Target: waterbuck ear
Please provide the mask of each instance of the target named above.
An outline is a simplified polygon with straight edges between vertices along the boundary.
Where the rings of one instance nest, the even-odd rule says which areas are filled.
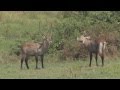
[[[91,40],[91,37],[89,36],[87,37],[86,38],[86,39]]]

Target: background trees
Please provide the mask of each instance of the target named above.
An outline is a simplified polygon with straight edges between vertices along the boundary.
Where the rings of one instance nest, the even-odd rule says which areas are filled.
[[[36,11],[31,12],[27,11],[8,11],[10,12],[1,11],[0,14],[0,40],[1,44],[0,46],[0,50],[4,52],[11,53],[11,54],[15,52],[19,51],[19,45],[24,42],[32,40],[36,42],[41,40],[42,34],[46,34],[46,35],[51,33],[53,36],[53,41],[54,41],[50,49],[49,53],[51,54],[58,53],[62,56],[64,56],[60,54],[65,54],[65,52],[67,57],[73,55],[74,58],[79,52],[81,57],[82,56],[86,56],[85,50],[79,49],[83,46],[80,47],[80,44],[76,42],[76,37],[80,35],[85,31],[86,31],[88,35],[90,35],[94,38],[98,37],[99,35],[103,35],[107,40],[108,44],[108,48],[107,50],[109,55],[113,54],[117,54],[119,52],[120,46],[120,39],[119,41],[120,35],[120,11],[42,11],[34,12]],[[59,52],[57,49],[55,49],[61,47],[62,44],[62,47]],[[81,55],[81,54],[85,54],[83,55]],[[77,54],[75,53],[78,52]],[[117,53],[112,53],[115,52]],[[61,50],[62,48],[62,52]]]

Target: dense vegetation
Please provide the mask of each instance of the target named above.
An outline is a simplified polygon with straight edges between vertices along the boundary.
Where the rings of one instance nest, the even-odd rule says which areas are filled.
[[[87,57],[87,53],[85,49],[84,49],[82,45],[76,41],[76,38],[81,35],[84,31],[93,38],[95,38],[99,36],[101,36],[105,38],[107,42],[107,45],[106,54],[108,58],[117,57],[119,57],[120,45],[120,12],[118,11],[37,11],[39,12],[31,11],[11,11],[7,12],[5,11],[1,11],[0,14],[0,63],[17,62],[20,58],[16,55],[19,54],[20,49],[19,46],[24,42],[33,40],[33,41],[37,42],[42,40],[42,34],[47,35],[52,34],[53,42],[51,46],[50,45],[49,54],[45,55],[51,58],[51,57],[58,58],[54,60],[58,62],[60,58],[62,60],[69,59],[67,60],[78,59],[80,60]]]
[[[76,37],[81,35],[84,32],[82,31],[86,31],[88,35],[90,35],[94,38],[100,36],[98,35],[104,34],[104,35],[107,40],[108,44],[109,48],[108,46],[109,53],[113,54],[113,51],[115,51],[119,50],[120,44],[119,46],[120,39],[119,41],[120,34],[119,36],[120,26],[120,16],[119,18],[120,12],[118,11],[55,11],[57,12],[51,11],[42,12],[44,11],[34,12],[20,11],[22,12],[0,12],[0,30],[1,30],[0,34],[0,38],[1,42],[0,49],[2,52],[14,53],[18,51],[19,50],[18,46],[26,41],[30,41],[32,40],[36,41],[36,42],[41,40],[42,38],[42,34],[48,35],[48,33],[51,33],[53,36],[53,43],[50,50],[50,53],[64,53],[65,57],[68,56],[68,58],[72,54],[74,58],[77,51],[78,52],[83,52],[85,51],[80,48],[79,50],[78,48],[79,43],[76,42]],[[64,49],[65,50],[57,52],[56,48],[57,49]],[[67,53],[70,52],[72,53]]]

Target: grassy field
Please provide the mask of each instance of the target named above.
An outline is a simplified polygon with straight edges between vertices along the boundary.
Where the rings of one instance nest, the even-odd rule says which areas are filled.
[[[7,62],[7,63],[0,64],[0,78],[3,79],[119,79],[120,77],[120,61],[119,59],[113,60],[106,60],[105,62],[105,66],[103,67],[102,68],[101,63],[99,59],[99,66],[98,68],[95,64],[95,60],[93,60],[92,67],[88,67],[89,62],[88,60],[68,61],[70,60],[66,61],[52,60],[52,57],[51,59],[47,58],[44,59],[46,59],[44,65],[45,63],[45,67],[44,69],[40,69],[36,70],[35,67],[35,61],[30,60],[29,63],[30,68],[31,69],[27,70],[24,63],[24,68],[22,71],[20,68],[20,60],[19,60],[16,62],[11,63]],[[39,61],[39,66],[40,68],[41,64]]]

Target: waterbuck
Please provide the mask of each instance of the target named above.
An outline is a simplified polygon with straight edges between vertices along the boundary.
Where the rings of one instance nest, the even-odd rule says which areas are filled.
[[[100,40],[100,38],[98,39],[92,40],[90,36],[85,37],[83,34],[81,37],[77,37],[77,41],[82,42],[88,50],[89,52],[90,57],[90,61],[89,65],[91,68],[91,64],[93,53],[95,53],[96,65],[97,66],[98,66],[98,62],[97,61],[98,57],[98,53],[101,58],[102,62],[102,66],[104,66],[104,53],[106,45],[106,41],[105,40],[101,38]]]
[[[51,38],[52,37],[46,38],[44,35],[43,41],[38,43],[32,42],[28,42],[24,43],[21,47],[21,68],[22,70],[22,65],[24,60],[27,68],[28,69],[29,69],[28,62],[28,58],[31,56],[35,56],[36,64],[36,70],[38,67],[38,56],[40,56],[42,67],[43,68],[44,68],[43,61],[44,55],[48,50],[50,44],[52,43]]]

